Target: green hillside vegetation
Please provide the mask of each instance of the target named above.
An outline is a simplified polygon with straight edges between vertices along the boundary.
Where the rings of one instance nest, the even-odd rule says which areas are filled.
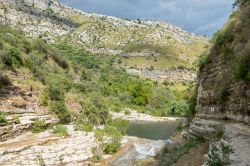
[[[249,19],[250,9],[249,0],[237,0],[234,5],[234,7],[239,9],[231,14],[230,19],[224,26],[223,28],[216,33],[211,41],[212,43],[212,48],[201,56],[200,61],[200,70],[203,70],[204,66],[212,62],[212,60],[215,56],[220,55],[220,59],[226,64],[232,67],[226,72],[224,72],[224,77],[225,77],[224,81],[228,84],[234,80],[246,82],[246,83],[250,81],[250,44],[249,40],[250,36],[249,37],[250,31],[249,26],[250,24]],[[228,94],[226,92],[227,87],[222,87],[222,95],[222,99],[226,99],[223,96]]]
[[[61,43],[53,45],[48,45],[41,41],[28,39],[19,31],[13,30],[5,26],[1,26],[0,50],[1,70],[1,87],[3,88],[11,84],[19,86],[32,86],[34,90],[38,91],[40,95],[40,102],[42,106],[48,107],[50,111],[58,117],[62,123],[68,123],[72,121],[73,117],[77,117],[81,123],[96,125],[99,124],[106,124],[111,120],[110,111],[120,111],[124,108],[130,108],[158,116],[175,115],[186,115],[190,113],[188,110],[188,102],[189,90],[184,90],[181,92],[174,90],[167,84],[160,84],[152,81],[139,79],[139,77],[129,75],[122,68],[118,68],[115,64],[116,56],[112,56],[94,55],[80,48],[65,43]],[[5,71],[10,71],[20,73],[30,79],[18,80],[11,77],[13,76],[3,75]],[[81,106],[81,110],[77,110],[69,105],[71,101]]]
[[[208,44],[208,40],[206,38],[198,37],[193,37],[195,38],[185,36],[189,42],[181,42],[174,38],[174,34],[166,30],[160,22],[155,25],[149,25],[145,24],[141,21],[135,21],[129,20],[131,25],[120,25],[116,21],[115,24],[107,18],[105,16],[101,17],[88,16],[79,14],[72,14],[67,18],[80,25],[80,27],[74,32],[62,39],[75,44],[79,45],[79,37],[82,33],[86,35],[84,41],[82,41],[83,47],[94,50],[105,49],[118,50],[122,52],[121,54],[128,53],[133,53],[140,52],[146,49],[147,50],[152,53],[152,57],[155,53],[159,54],[159,57],[153,57],[154,58],[140,56],[122,60],[123,64],[127,64],[131,66],[144,67],[150,64],[156,69],[168,69],[174,67],[184,66],[187,68],[191,68],[196,67],[192,64],[203,51],[205,46]],[[179,56],[185,54],[189,60],[180,60]]]

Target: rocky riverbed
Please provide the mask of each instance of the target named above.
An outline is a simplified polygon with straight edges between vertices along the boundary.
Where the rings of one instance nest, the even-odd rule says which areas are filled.
[[[129,121],[146,121],[151,122],[168,121],[185,120],[185,118],[179,117],[155,117],[151,115],[143,113],[140,113],[135,110],[129,109],[127,109],[120,112],[113,112],[111,113],[113,118],[116,119],[121,119]]]

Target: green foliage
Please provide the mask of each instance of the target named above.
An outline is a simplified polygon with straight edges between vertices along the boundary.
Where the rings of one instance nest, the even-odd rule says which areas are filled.
[[[233,151],[232,147],[227,145],[221,144],[219,145],[221,146],[213,145],[212,146],[210,153],[208,155],[207,165],[210,166],[223,166],[228,165],[227,162],[228,157],[230,153],[233,153]]]
[[[57,125],[53,127],[53,133],[58,135],[61,136],[68,136],[69,135],[68,132],[67,128],[63,125]]]
[[[183,115],[183,113],[187,112],[189,110],[189,106],[187,102],[188,101],[182,100],[178,101],[174,101],[170,102],[170,106],[168,112],[169,115]]]
[[[78,119],[74,122],[75,126],[75,129],[78,130],[87,132],[91,132],[94,128],[94,126],[90,123],[85,122],[88,121],[82,118],[76,118]]]
[[[218,88],[217,93],[218,91],[218,96],[219,100],[224,102],[228,100],[230,95],[229,90],[229,88],[227,84],[223,84]]]
[[[88,121],[88,123],[97,124],[106,124],[110,117],[109,113],[105,104],[102,98],[96,96],[90,100],[85,100],[80,103],[83,108],[83,114],[86,118]]]
[[[124,70],[117,68],[114,64],[119,57],[113,56],[94,55],[81,48],[65,43],[58,43],[54,45],[48,45],[40,40],[29,40],[20,32],[5,27],[0,30],[0,65],[1,69],[8,69],[8,66],[18,70],[20,66],[31,73],[34,81],[39,81],[44,85],[45,89],[39,97],[42,106],[49,107],[50,111],[57,115],[61,123],[68,123],[73,119],[70,111],[67,107],[70,99],[69,98],[73,96],[78,96],[77,101],[81,106],[80,115],[76,117],[76,121],[81,117],[83,119],[79,126],[82,130],[90,131],[93,125],[97,125],[101,124],[108,125],[111,118],[109,112],[110,110],[119,112],[125,108],[129,108],[141,110],[159,116],[164,116],[171,113],[170,108],[176,107],[180,115],[184,115],[186,110],[184,107],[182,94],[174,92],[167,87],[149,80],[143,80],[138,77],[130,75]],[[160,49],[156,46],[151,46],[156,52],[169,53],[162,48]],[[0,87],[6,84],[5,80],[0,77]],[[140,51],[148,47],[142,46],[136,50]],[[179,101],[181,104],[177,104]]]
[[[63,56],[64,55],[60,53],[60,51],[55,48],[50,48],[49,53],[50,55],[57,64],[64,69],[66,69],[70,66],[69,65],[67,61]]]
[[[224,164],[220,156],[221,153],[219,148],[215,146],[213,146],[211,151],[212,152],[208,154],[208,158],[207,162],[208,166],[224,166]]]
[[[0,72],[0,90],[4,87],[11,85],[11,82],[9,78],[5,75],[2,75]]]
[[[37,119],[33,122],[32,126],[31,130],[32,128],[32,132],[37,133],[44,131],[47,129],[47,125],[44,120],[41,120]]]
[[[199,65],[199,70],[201,70],[207,65],[212,62],[211,58],[210,57],[207,53],[205,53],[201,54],[198,58],[197,63],[196,61],[197,65],[198,67]]]
[[[109,142],[102,145],[103,147],[103,151],[107,154],[111,154],[117,151],[120,145],[120,142],[122,137],[126,132],[128,126],[128,122],[124,121],[125,120],[115,119],[117,120],[112,120],[107,124],[103,130],[98,129],[96,130],[95,131],[95,136],[98,141],[103,141],[104,136],[110,138]]]
[[[125,115],[130,115],[132,113],[128,110],[125,110]]]
[[[250,81],[250,56],[248,55],[246,56],[244,56],[237,59],[236,62],[234,69],[234,75],[237,80],[241,80]]]
[[[110,143],[108,143],[103,145],[104,147],[104,152],[107,154],[111,154],[115,153],[118,149],[120,145],[120,139],[116,138],[118,139],[111,140],[113,141]]]
[[[65,105],[63,101],[51,101],[50,104],[50,110],[55,113],[60,120],[61,123],[69,123],[71,120],[71,115],[69,111]]]
[[[133,88],[131,92],[132,98],[132,103],[133,103],[140,106],[140,105],[145,106],[150,102],[152,94],[151,95],[152,87],[152,86],[148,84],[147,84],[143,86],[142,84],[139,84],[137,85]]]
[[[218,127],[219,128],[216,128],[215,132],[215,136],[219,141],[223,136],[224,132],[222,128]]]
[[[6,124],[7,122],[6,115],[0,112],[0,124]]]
[[[244,5],[248,2],[250,1],[248,0],[236,0],[234,4],[233,3],[233,7],[243,6]]]
[[[167,146],[165,150],[164,148],[164,152],[161,157],[160,165],[168,166],[172,165],[182,156],[190,151],[191,149],[204,142],[204,139],[199,139],[201,138],[197,139],[190,140],[184,144],[174,148],[175,149],[168,149]]]
[[[102,158],[103,152],[102,148],[98,146],[99,147],[94,147],[92,148],[93,158],[94,162],[97,162],[101,160]]]
[[[23,65],[23,59],[21,58],[21,54],[19,50],[16,48],[12,47],[7,50],[3,50],[1,53],[1,58],[3,62],[6,66],[15,67],[19,67]]]

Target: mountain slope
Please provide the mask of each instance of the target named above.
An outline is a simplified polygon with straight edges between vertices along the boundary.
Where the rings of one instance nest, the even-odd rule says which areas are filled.
[[[200,67],[199,79],[199,83],[197,103],[198,104],[196,109],[198,113],[197,116],[206,116],[216,118],[227,118],[248,123],[250,122],[250,83],[249,85],[250,77],[250,21],[249,17],[250,11],[250,2],[245,0],[245,3],[240,5],[238,10],[233,13],[228,23],[219,31],[215,34],[212,48],[207,53],[207,55],[203,55],[204,60]]]
[[[206,38],[197,36],[165,22],[153,21],[130,20],[126,20],[113,17],[87,13],[67,7],[54,0],[44,0],[40,1],[36,0],[1,0],[0,7],[0,14],[1,22],[5,24],[9,24],[15,27],[18,27],[28,34],[29,36],[44,39],[47,43],[62,42],[62,41],[79,45],[94,53],[100,53],[112,55],[120,55],[121,57],[119,61],[120,65],[128,69],[133,69],[137,71],[133,73],[139,73],[147,78],[164,80],[168,79],[173,82],[176,82],[176,79],[171,79],[171,75],[173,75],[177,72],[181,75],[189,76],[194,74],[194,67],[193,63],[201,53],[208,42]],[[179,76],[181,82],[194,80],[194,76],[183,80]],[[160,70],[159,72],[151,72],[153,69]],[[147,70],[143,73],[141,70]]]

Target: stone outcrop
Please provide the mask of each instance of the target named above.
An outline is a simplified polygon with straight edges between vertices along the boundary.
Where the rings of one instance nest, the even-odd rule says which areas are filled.
[[[44,121],[44,125],[49,125],[49,124],[57,122],[58,120],[50,114],[48,110],[44,108],[39,106],[38,98],[30,92],[24,93],[19,89],[17,88],[12,88],[14,89],[6,90],[2,91],[0,97],[0,114],[4,115],[7,121],[6,123],[0,124],[0,141],[7,140],[8,138],[17,136],[31,129],[32,126],[35,121],[39,119],[39,120]]]
[[[207,161],[214,162],[221,162],[227,165],[238,166],[248,165],[250,161],[249,160],[250,147],[249,140],[250,130],[249,126],[250,122],[250,90],[249,77],[248,77],[250,69],[249,56],[250,56],[249,43],[250,38],[245,34],[249,34],[249,26],[250,21],[249,17],[250,11],[250,1],[244,1],[244,5],[239,5],[238,9],[231,18],[224,28],[216,34],[213,40],[213,45],[207,54],[206,60],[201,66],[198,76],[197,91],[197,97],[196,114],[191,124],[188,132],[183,132],[182,135],[186,138],[203,137],[210,141],[210,151],[206,157]],[[205,161],[204,166],[209,165]],[[239,3],[243,3],[243,1],[238,1]],[[240,76],[236,74],[240,72]]]
[[[227,63],[223,63],[219,56],[212,58],[212,62],[205,67],[199,74],[198,91],[197,104],[196,109],[197,113],[196,116],[199,117],[211,118],[222,119],[230,119],[242,122],[250,123],[250,98],[248,94],[250,88],[249,84],[242,81],[231,80],[227,85],[224,84],[227,82],[227,78],[223,75],[232,68],[232,64],[230,65]],[[227,101],[222,101],[219,97],[220,93],[224,93],[220,90],[224,88],[223,86],[226,86],[228,95],[229,95]]]
[[[169,69],[163,70],[157,69],[159,70],[141,69],[127,68],[126,71],[130,74],[142,76],[142,77],[163,82],[165,80],[169,81],[170,82],[177,83],[186,82],[190,82],[195,81],[196,77],[196,74],[192,71],[185,69]]]
[[[250,41],[249,35],[249,26],[250,21],[249,17],[250,11],[250,4],[248,0],[241,6],[239,6],[238,10],[221,31],[217,33],[213,39],[214,43],[211,49],[209,50],[206,61],[201,67],[198,77],[198,93],[196,111],[197,112],[196,116],[198,117],[222,119],[229,119],[250,124],[250,76],[250,49],[249,45]]]

